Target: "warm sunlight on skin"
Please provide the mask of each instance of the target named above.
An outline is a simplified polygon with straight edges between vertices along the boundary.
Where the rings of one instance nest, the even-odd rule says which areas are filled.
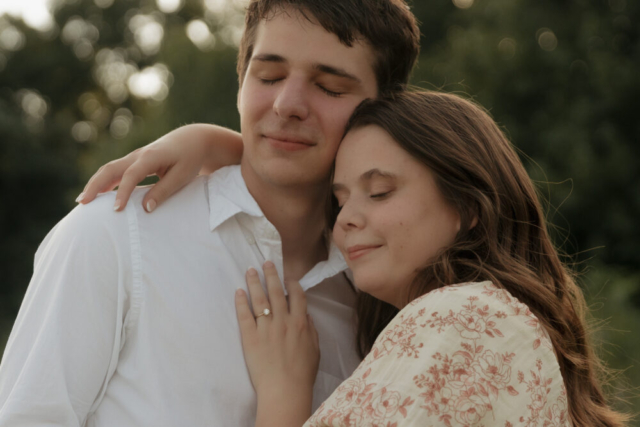
[[[374,57],[370,46],[359,43],[349,47],[341,43],[337,36],[324,30],[320,25],[309,22],[296,11],[278,13],[273,19],[259,23],[254,50],[238,97],[242,134],[245,146],[242,164],[243,174],[248,182],[259,181],[253,177],[260,176],[260,180],[278,185],[293,184],[303,186],[322,184],[326,181],[348,118],[360,101],[377,96],[377,84],[373,67]]]
[[[443,248],[452,243],[460,227],[460,216],[445,200],[435,182],[433,173],[404,150],[384,131],[376,126],[367,126],[347,133],[337,153],[335,175],[333,187],[341,209],[333,233],[335,242],[342,252],[354,275],[355,283],[359,289],[400,308],[406,304],[407,291],[418,269],[422,267]]]

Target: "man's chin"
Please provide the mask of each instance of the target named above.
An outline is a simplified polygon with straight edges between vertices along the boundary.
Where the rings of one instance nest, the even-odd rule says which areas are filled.
[[[248,165],[247,169],[252,168],[251,174],[258,180],[275,186],[292,187],[327,186],[330,178],[330,170],[315,170],[307,165],[300,162],[291,161],[290,159],[271,159],[267,161],[262,161],[254,168]]]

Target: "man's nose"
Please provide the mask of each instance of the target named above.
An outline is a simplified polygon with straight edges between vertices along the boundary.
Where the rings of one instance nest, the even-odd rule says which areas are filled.
[[[274,102],[273,108],[277,115],[283,119],[292,119],[305,120],[309,114],[309,104],[307,83],[301,77],[291,76],[282,83],[285,83],[280,86],[280,90]]]

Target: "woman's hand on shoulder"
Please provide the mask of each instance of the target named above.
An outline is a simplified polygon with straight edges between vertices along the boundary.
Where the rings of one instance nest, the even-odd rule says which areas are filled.
[[[111,191],[118,185],[114,208],[117,212],[124,209],[135,187],[148,176],[156,175],[161,178],[147,193],[142,201],[145,211],[150,212],[191,181],[200,171],[211,172],[223,166],[239,163],[242,152],[242,142],[239,134],[230,130],[212,125],[194,124],[181,127],[167,134],[150,144],[134,151],[122,158],[110,162],[103,166],[93,175],[76,201],[83,204],[90,203],[100,193]]]
[[[235,300],[245,359],[252,382],[258,396],[258,412],[256,426],[273,425],[289,426],[302,425],[311,414],[312,391],[318,369],[320,355],[317,332],[310,317],[307,313],[306,296],[299,283],[294,281],[287,283],[289,302],[288,304],[275,267],[272,262],[266,262],[263,268],[269,296],[264,293],[257,271],[250,268],[246,276],[253,312],[250,310],[247,295],[243,290],[237,290]]]

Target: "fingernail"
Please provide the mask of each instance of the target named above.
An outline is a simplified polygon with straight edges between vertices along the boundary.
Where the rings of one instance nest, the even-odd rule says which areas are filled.
[[[85,195],[84,192],[80,194],[75,200],[76,203],[80,203],[84,198]]]
[[[257,275],[257,271],[253,268],[249,268],[247,271],[247,275],[251,276],[255,276]]]
[[[236,291],[236,296],[242,296],[243,294],[243,290],[240,288],[239,287]]]
[[[120,208],[121,204],[122,203],[118,200],[117,199],[114,205],[114,211],[118,211]]]
[[[263,264],[263,268],[271,268],[276,266],[271,262],[272,261],[267,261]]]
[[[151,199],[146,204],[146,209],[148,213],[151,213],[155,208],[157,204],[156,204],[155,200]]]

